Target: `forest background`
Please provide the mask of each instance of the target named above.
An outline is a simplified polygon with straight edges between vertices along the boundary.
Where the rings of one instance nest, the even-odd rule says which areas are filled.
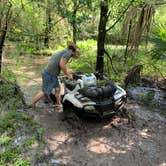
[[[74,41],[78,46],[82,54],[79,63],[71,63],[71,67],[79,72],[98,72],[102,79],[103,75],[105,75],[115,81],[123,81],[129,69],[136,65],[140,64],[144,66],[141,74],[145,75],[159,77],[164,77],[166,70],[165,60],[166,38],[165,2],[161,1],[125,0],[121,1],[107,0],[100,1],[86,0],[47,0],[43,1],[15,0],[2,0],[0,6],[0,56],[2,66],[2,53],[4,47],[12,47],[12,49],[6,49],[3,56],[6,56],[19,59],[20,56],[31,56],[32,54],[36,56],[45,55],[49,55],[66,46],[67,41]],[[5,72],[5,63],[4,68],[1,66],[0,69]]]

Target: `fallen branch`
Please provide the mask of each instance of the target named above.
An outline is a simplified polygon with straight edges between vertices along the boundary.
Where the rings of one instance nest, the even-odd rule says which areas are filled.
[[[117,73],[113,65],[113,62],[111,57],[107,51],[105,49],[104,52],[106,54],[110,61],[112,69],[115,73]]]

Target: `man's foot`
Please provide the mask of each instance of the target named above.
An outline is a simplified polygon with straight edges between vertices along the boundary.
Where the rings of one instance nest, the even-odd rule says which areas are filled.
[[[53,110],[49,108],[50,109],[46,109],[46,111],[48,114],[52,114],[54,111]]]
[[[25,109],[35,108],[35,106],[31,104],[27,104],[24,106],[24,110]]]
[[[61,112],[63,111],[63,105],[61,104],[55,104],[54,106],[55,110],[57,110]]]

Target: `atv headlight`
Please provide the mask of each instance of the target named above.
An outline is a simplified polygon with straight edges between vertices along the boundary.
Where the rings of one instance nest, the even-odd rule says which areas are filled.
[[[89,106],[85,106],[84,109],[87,110],[91,111],[95,111],[95,107],[93,106],[87,105]]]

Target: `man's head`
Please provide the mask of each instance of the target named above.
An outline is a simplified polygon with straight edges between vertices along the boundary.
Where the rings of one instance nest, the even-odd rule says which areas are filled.
[[[72,56],[73,58],[78,59],[80,57],[80,53],[77,49],[77,48],[76,44],[72,42],[68,42],[67,45],[67,47],[70,51],[71,49]]]

